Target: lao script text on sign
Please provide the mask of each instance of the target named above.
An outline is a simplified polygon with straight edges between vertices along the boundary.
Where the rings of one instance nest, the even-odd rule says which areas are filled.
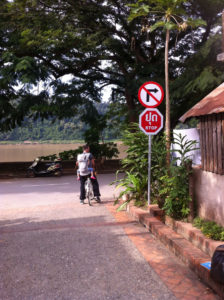
[[[163,127],[163,115],[158,111],[160,110],[155,109],[151,108],[153,109],[146,109],[140,114],[139,119],[139,127],[145,134],[150,135],[156,135]]]

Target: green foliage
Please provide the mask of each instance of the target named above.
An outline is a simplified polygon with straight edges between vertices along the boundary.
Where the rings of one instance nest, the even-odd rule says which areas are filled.
[[[133,123],[124,131],[122,140],[124,145],[128,146],[127,155],[122,161],[122,164],[123,170],[129,170],[130,173],[135,175],[136,177],[140,175],[140,178],[147,176],[148,172],[147,166],[148,162],[148,137],[139,129],[139,125],[137,123]]]
[[[138,204],[138,206],[143,206],[146,204],[147,200],[147,177],[140,178],[126,171],[126,175],[124,179],[118,180],[116,182],[116,188],[122,187],[126,188],[119,194],[119,198],[123,196],[124,195],[129,195],[129,197],[118,209],[118,211],[122,210],[130,201],[134,199]],[[115,201],[116,205],[117,201]]]
[[[110,126],[111,122],[111,117],[108,117],[107,124],[103,126],[96,118],[95,123],[91,124],[82,118],[82,112],[73,117],[60,120],[52,118],[49,118],[45,120],[29,118],[31,119],[25,118],[21,126],[17,126],[16,128],[6,132],[0,133],[0,141],[24,141],[28,140],[35,141],[49,141],[56,140],[54,141],[73,140],[83,140],[85,136],[89,135],[94,141],[99,140],[99,138],[103,140],[109,140],[116,139],[120,137],[120,132],[115,128]],[[101,118],[105,118],[108,108],[108,103],[103,103],[101,104],[96,104],[96,108]],[[95,128],[99,128],[99,131],[97,131],[97,136],[93,138],[93,131]]]
[[[192,148],[195,144],[195,142],[189,141],[185,141],[186,136],[184,137],[178,135],[174,140],[174,144],[176,143],[180,148],[179,152],[180,156],[180,166],[176,166],[176,159],[172,161],[171,165],[167,169],[166,162],[165,136],[157,137],[153,140],[152,165],[152,169],[151,173],[152,181],[151,186],[152,196],[153,200],[157,202],[159,207],[164,209],[167,215],[170,215],[176,219],[180,219],[184,218],[188,215],[189,211],[189,203],[191,199],[189,195],[188,180],[190,171],[187,158],[188,158],[187,153],[193,150]]]
[[[175,219],[182,219],[188,216],[189,212],[189,203],[191,199],[189,195],[189,183],[188,185],[189,172],[187,169],[186,165],[176,166],[171,165],[169,169],[169,173],[168,173],[160,178],[163,183],[163,188],[159,191],[161,198],[162,196],[165,200],[163,208],[167,214]]]
[[[128,146],[127,154],[126,158],[122,160],[122,169],[125,173],[124,179],[116,180],[112,183],[119,187],[124,187],[125,189],[119,194],[118,198],[122,197],[122,196],[127,194],[130,196],[125,205],[123,205],[118,209],[122,209],[128,203],[133,199],[140,205],[144,206],[147,200],[147,196],[148,166],[148,138],[143,132],[139,130],[138,124],[134,123],[124,131],[122,140],[124,145]]]
[[[42,156],[38,157],[42,160],[45,161],[54,161],[57,157],[57,155],[55,154],[51,154],[53,155]]]
[[[119,152],[117,148],[117,145],[115,143],[111,142],[106,142],[108,143],[99,144],[100,146],[100,150],[97,156],[95,156],[99,158],[111,159],[113,157],[118,157]]]
[[[174,151],[178,152],[180,156],[172,161],[170,165],[169,169],[166,170],[165,175],[159,178],[162,183],[162,187],[159,191],[160,196],[165,199],[163,209],[165,210],[166,214],[176,219],[182,219],[188,216],[189,212],[189,202],[192,200],[189,194],[189,176],[191,172],[191,166],[192,162],[189,158],[189,152],[197,149],[195,146],[197,142],[195,141],[187,141],[186,136],[182,136],[181,134],[175,134],[173,142],[175,150],[175,144],[180,148]],[[176,163],[179,159],[179,165],[176,165]]]
[[[90,148],[91,152],[96,159],[101,158],[110,159],[118,156],[119,152],[116,144],[112,142],[107,142],[109,143],[99,144],[95,144],[91,146],[90,144]],[[70,150],[64,151],[59,153],[59,157],[63,160],[75,160],[77,159],[77,155],[83,152],[82,146],[81,146],[74,150]],[[53,155],[43,156],[42,155],[41,159],[46,160],[53,160],[56,158],[56,154],[51,154]]]
[[[184,137],[180,132],[179,134],[175,133],[174,134],[173,143],[174,145],[174,149],[170,151],[179,153],[179,157],[174,160],[176,161],[180,160],[180,164],[182,165],[186,165],[186,164],[190,159],[190,155],[188,155],[190,151],[198,150],[199,148],[195,146],[199,143],[195,140],[187,140],[187,136],[185,135]],[[176,148],[175,146],[176,144],[177,146]]]
[[[64,151],[59,153],[59,157],[63,160],[76,160],[78,154],[83,152],[82,149],[82,147],[77,148],[79,149]]]
[[[175,128],[176,129],[184,129],[197,128],[197,127],[199,123],[199,119],[195,117],[191,118],[189,118],[185,123],[179,122]]]
[[[81,116],[81,121],[89,126],[89,129],[86,130],[84,134],[85,141],[90,145],[94,143],[99,143],[103,131],[106,127],[107,125],[106,116],[105,112],[104,114],[98,112],[96,105],[95,105],[91,102],[87,103],[83,109]]]
[[[105,143],[88,143],[89,147],[90,145],[90,150],[94,157],[94,158],[98,159],[99,158],[111,159],[113,157],[117,157],[119,153],[118,149],[116,144],[112,142],[109,142]]]
[[[144,21],[141,20],[142,32],[146,32],[148,36],[150,35],[156,36],[153,32],[158,29],[166,30],[166,36],[162,43],[165,47],[165,62],[164,60],[165,70],[166,102],[166,127],[165,129],[167,141],[167,152],[169,151],[170,145],[170,130],[173,126],[170,121],[170,116],[172,111],[170,107],[171,100],[170,95],[170,82],[173,82],[175,77],[174,72],[172,75],[171,69],[172,63],[174,63],[173,59],[176,54],[177,37],[191,27],[191,30],[200,26],[204,26],[207,24],[205,20],[200,19],[198,15],[193,17],[188,9],[191,4],[189,0],[151,0],[145,1],[139,0],[134,4],[128,4],[131,8],[128,20],[132,21],[140,17],[144,17]],[[174,42],[175,48],[172,50],[173,39],[176,35],[176,41]],[[161,41],[154,41],[157,45],[161,45]],[[169,163],[169,153],[167,153],[167,163]],[[177,74],[180,69],[177,66],[176,70]],[[172,52],[172,55],[168,55]],[[181,91],[183,88],[181,85]],[[182,51],[183,49],[181,45]]]
[[[151,194],[152,202],[156,202],[161,209],[164,205],[164,203],[165,199],[161,193],[161,191],[164,187],[164,183],[163,176],[167,175],[166,158],[166,142],[165,135],[160,135],[162,136],[154,136],[152,140],[152,144],[151,165]]]
[[[1,49],[0,62],[0,129],[5,130],[13,128],[21,123],[25,116],[31,116],[45,118],[52,116],[62,119],[75,116],[81,106],[93,102],[99,102],[102,98],[102,91],[104,87],[113,86],[112,96],[107,98],[112,102],[121,104],[120,108],[123,115],[122,122],[136,120],[140,106],[137,99],[137,91],[143,82],[153,80],[164,84],[164,32],[162,27],[158,27],[156,31],[148,32],[141,32],[141,24],[150,27],[157,21],[154,10],[152,16],[149,20],[144,17],[139,20],[127,21],[130,11],[126,5],[129,1],[134,9],[138,9],[139,5],[133,0],[107,1],[107,6],[103,0],[95,1],[72,1],[60,0],[36,1],[16,0],[12,1],[2,0],[0,8],[0,45]],[[138,1],[142,6],[141,11],[134,11],[142,16],[153,11],[148,6],[158,7],[161,17],[170,5],[172,12],[175,6],[182,17],[182,11],[186,10],[190,26],[190,20],[204,19],[208,24],[203,31],[193,27],[185,31],[173,30],[170,39],[170,79],[172,87],[171,99],[175,109],[171,110],[173,123],[177,121],[182,111],[194,101],[201,100],[205,90],[198,89],[201,80],[196,80],[197,86],[193,89],[193,81],[201,76],[206,92],[212,90],[218,83],[222,82],[223,73],[221,64],[210,58],[211,51],[215,57],[221,47],[221,34],[217,34],[217,42],[209,53],[205,51],[204,55],[196,57],[202,46],[212,38],[213,33],[221,23],[219,14],[223,9],[223,0],[195,0],[193,5],[188,1]],[[181,19],[176,18],[180,24],[179,28],[185,29]],[[194,57],[194,63],[189,63],[188,59]],[[69,75],[69,80],[64,81],[65,75]],[[209,78],[210,71],[212,66],[212,74]],[[205,86],[207,78],[209,85]],[[105,65],[101,62],[110,62]],[[189,81],[192,83],[186,88]],[[206,66],[206,72],[202,71]],[[174,92],[179,93],[178,97]]]
[[[130,16],[129,14],[128,20],[131,21],[140,16],[148,17],[153,15],[161,18],[158,22],[157,20],[152,26],[147,26],[150,31],[154,31],[156,29],[160,27],[164,27],[169,30],[176,29],[180,31],[185,30],[189,25],[193,28],[200,26],[206,25],[206,22],[200,19],[195,20],[191,17],[187,15],[187,5],[189,5],[189,0],[151,0],[145,1],[139,0],[134,4],[130,4],[127,6],[131,7]]]
[[[182,75],[177,78],[171,84],[171,88],[172,102],[175,107],[172,111],[172,115],[173,121],[178,119],[188,110],[194,105],[202,99],[208,94],[215,88],[224,81],[223,62],[217,62],[217,54],[222,52],[220,34],[216,34],[211,36],[209,40],[205,42],[201,48],[193,56],[189,58],[184,62],[183,66],[185,70]],[[173,126],[175,126],[177,122],[173,122]]]
[[[207,221],[198,217],[196,218],[195,218],[193,222],[193,226],[194,226],[202,231],[203,234],[207,237],[215,240],[219,240],[224,241],[224,227],[221,226],[217,224],[213,221]]]
[[[186,136],[182,137],[181,133],[174,138],[174,144],[176,143],[180,148],[179,152],[180,156],[180,165],[176,167],[176,160],[171,161],[172,162],[168,169],[166,163],[166,152],[165,137],[164,135],[153,137],[152,142],[151,167],[151,197],[153,202],[157,202],[160,208],[164,209],[166,214],[176,219],[182,219],[188,216],[189,212],[189,203],[191,199],[189,195],[189,175],[191,171],[191,161],[189,161],[188,153],[195,149],[195,141],[186,141]],[[122,160],[122,165],[125,175],[121,180],[116,180],[112,183],[124,188],[119,195],[118,199],[124,195],[129,195],[129,197],[119,209],[123,208],[133,199],[140,205],[144,206],[147,200],[148,174],[148,137],[139,128],[138,124],[133,124],[129,128],[125,130],[123,137],[123,143],[128,146],[127,157]]]

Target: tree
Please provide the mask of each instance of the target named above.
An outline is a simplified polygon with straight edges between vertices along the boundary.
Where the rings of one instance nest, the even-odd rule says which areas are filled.
[[[136,121],[141,107],[138,102],[137,95],[137,90],[142,83],[152,79],[163,84],[164,78],[164,34],[161,29],[151,33],[147,42],[145,38],[145,32],[139,35],[142,25],[137,19],[130,23],[126,20],[129,14],[128,2],[135,3],[135,1],[118,0],[78,0],[74,1],[66,0],[15,0],[11,1],[3,0],[0,9],[0,129],[7,129],[22,123],[24,116],[30,116],[44,118],[51,116],[61,119],[77,115],[80,109],[88,102],[100,102],[102,90],[105,86],[113,85],[113,90],[111,102],[122,109],[124,120]],[[195,0],[194,5],[186,7],[189,16],[206,19],[208,25],[205,31],[194,29],[181,32],[178,37],[179,41],[176,46],[176,33],[171,33],[169,46],[171,59],[169,63],[170,79],[172,84],[185,70],[185,61],[195,53],[208,39],[217,22],[222,0]],[[147,24],[151,26],[155,23],[154,20],[147,20]],[[207,13],[207,8],[210,4],[211,8]]]
[[[183,5],[190,1],[184,0],[153,0],[155,1],[150,0],[146,1],[138,0],[136,4],[129,5],[133,8],[132,9],[129,17],[129,21],[131,21],[137,17],[142,16],[149,16],[149,15],[155,19],[155,23],[152,25],[143,25],[142,30],[152,32],[160,27],[164,28],[166,32],[165,43],[165,81],[166,103],[166,123],[165,128],[166,138],[167,160],[167,166],[170,162],[170,124],[170,103],[169,80],[169,59],[168,57],[169,53],[170,31],[174,30],[178,32],[184,31],[189,27],[195,28],[202,25],[206,25],[206,23],[200,19],[193,20],[192,18],[187,16],[187,6],[186,9]]]

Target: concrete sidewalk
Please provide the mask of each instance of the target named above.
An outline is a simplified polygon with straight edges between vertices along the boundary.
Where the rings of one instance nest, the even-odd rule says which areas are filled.
[[[79,185],[75,182],[73,177],[59,178],[0,181],[0,190],[2,200],[0,218],[0,300],[104,300],[113,300],[184,299],[219,299],[214,293],[198,280],[197,276],[185,266],[171,253],[150,233],[135,221],[129,218],[125,212],[117,213],[113,201],[114,187],[108,184],[114,179],[108,174],[98,176],[101,188],[102,204],[94,203],[92,207],[85,205],[81,206],[77,197]]]

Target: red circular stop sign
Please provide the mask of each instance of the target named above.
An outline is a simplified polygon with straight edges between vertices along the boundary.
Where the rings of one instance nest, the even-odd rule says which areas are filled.
[[[140,114],[139,119],[139,127],[145,134],[150,135],[156,135],[163,127],[163,116],[158,110],[154,108],[149,108],[151,109],[146,109]]]

